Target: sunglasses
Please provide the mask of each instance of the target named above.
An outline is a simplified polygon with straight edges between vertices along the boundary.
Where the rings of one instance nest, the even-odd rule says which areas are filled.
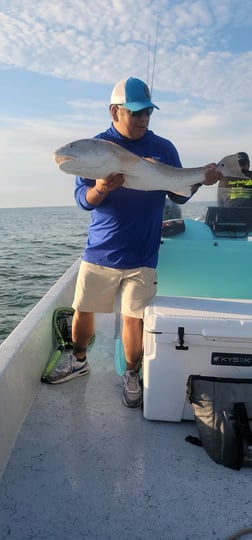
[[[118,108],[122,108],[127,110],[133,118],[134,117],[139,117],[143,115],[144,114],[148,116],[148,117],[153,113],[153,109],[155,108],[151,107],[143,108],[143,109],[136,111],[131,111],[123,106],[124,105],[117,105]]]

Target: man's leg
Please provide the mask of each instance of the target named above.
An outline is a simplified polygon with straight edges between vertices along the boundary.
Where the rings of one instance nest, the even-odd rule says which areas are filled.
[[[94,334],[95,330],[94,317],[94,313],[82,312],[77,310],[74,313],[72,325],[73,354],[63,355],[62,359],[52,372],[51,372],[46,380],[52,384],[57,384],[62,383],[77,377],[83,376],[89,373],[89,365],[86,358],[86,352],[90,339]]]
[[[124,350],[126,360],[127,370],[136,370],[138,363],[142,353],[143,341],[143,319],[135,318],[123,315],[122,318],[123,322],[122,333],[122,339]]]
[[[137,407],[142,405],[143,399],[143,393],[142,386],[139,375],[139,371],[143,352],[143,326],[144,308],[155,295],[157,287],[156,269],[143,267],[141,268],[130,270],[124,272],[123,280],[121,286],[121,310],[123,323],[122,334],[122,339],[126,361],[126,371],[123,377],[123,401],[126,406],[131,407]]]
[[[86,350],[89,342],[95,332],[94,313],[83,312],[76,310],[74,313],[72,325],[72,334],[73,348],[73,352],[77,359],[83,361],[86,356]]]
[[[126,361],[126,371],[123,377],[123,401],[125,405],[132,408],[141,406],[143,401],[143,393],[139,378],[138,372],[140,367],[140,362],[142,354],[143,338],[143,323],[142,319],[135,318],[123,315],[122,318],[123,320],[122,337]]]

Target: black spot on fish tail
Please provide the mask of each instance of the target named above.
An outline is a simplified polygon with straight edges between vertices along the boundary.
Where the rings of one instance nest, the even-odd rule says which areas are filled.
[[[248,170],[250,166],[250,162],[248,154],[244,152],[239,152],[238,155],[238,161],[241,167],[241,168],[246,167]]]

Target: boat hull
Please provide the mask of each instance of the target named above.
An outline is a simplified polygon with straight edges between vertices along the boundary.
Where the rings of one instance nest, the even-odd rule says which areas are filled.
[[[71,305],[76,278],[80,261],[76,261],[71,267],[55,284],[22,321],[0,346],[0,438],[1,442],[0,463],[0,473],[3,471],[25,417],[29,410],[41,379],[41,375],[53,351],[52,320],[53,311],[58,307]]]

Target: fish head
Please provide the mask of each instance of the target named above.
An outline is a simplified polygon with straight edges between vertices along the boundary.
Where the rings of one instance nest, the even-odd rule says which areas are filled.
[[[92,138],[94,139],[82,139],[67,144],[58,149],[54,152],[53,157],[60,170],[64,171],[66,173],[89,178],[91,179],[102,178],[111,173],[111,161],[113,149],[108,141]]]
[[[252,171],[249,170],[250,162],[248,154],[244,152],[239,152],[236,154],[230,155],[225,157],[221,160],[219,162],[216,167],[219,172],[221,172],[224,177],[231,177],[243,179],[252,179]]]

